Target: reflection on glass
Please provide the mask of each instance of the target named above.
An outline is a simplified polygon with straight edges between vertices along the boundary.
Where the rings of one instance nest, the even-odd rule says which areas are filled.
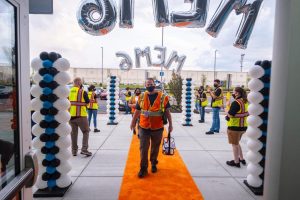
[[[16,58],[15,51],[16,47],[15,24],[15,8],[9,3],[5,0],[0,0],[0,162],[0,174],[1,172],[0,181],[0,190],[8,183],[13,179],[19,169],[15,166],[20,164],[16,161],[17,157],[18,135],[17,127],[18,129],[17,120],[17,111],[16,72]]]

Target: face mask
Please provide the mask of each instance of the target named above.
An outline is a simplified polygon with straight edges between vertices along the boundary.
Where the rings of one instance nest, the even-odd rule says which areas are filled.
[[[236,96],[235,93],[234,95],[233,93],[232,96],[235,100]]]
[[[214,84],[214,87],[218,87],[218,84]]]
[[[136,96],[140,95],[141,93],[140,92],[136,92]]]
[[[153,92],[155,88],[155,86],[149,86],[151,87],[146,87],[147,91],[149,92]]]

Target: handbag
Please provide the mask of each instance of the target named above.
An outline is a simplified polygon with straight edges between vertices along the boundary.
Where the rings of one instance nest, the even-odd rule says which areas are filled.
[[[171,137],[171,133],[169,131],[168,136],[163,138],[162,149],[162,153],[165,155],[174,155],[176,147],[175,145],[175,141],[173,137]]]

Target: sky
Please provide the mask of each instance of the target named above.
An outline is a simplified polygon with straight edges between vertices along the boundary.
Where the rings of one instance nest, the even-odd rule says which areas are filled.
[[[77,22],[76,13],[80,4],[81,0],[54,0],[54,15],[30,15],[30,55],[32,59],[38,56],[40,52],[45,51],[49,52],[54,51],[59,53],[70,61],[71,67],[92,68],[101,68],[101,46],[104,50],[104,54],[103,58],[104,68],[119,68],[120,59],[114,55],[119,51],[126,51],[134,62],[134,48],[138,47],[142,49],[148,46],[150,47],[153,61],[157,61],[155,47],[161,45],[162,36],[160,28],[155,27],[152,4],[152,0],[136,0],[134,10],[134,27],[131,29],[118,28],[119,18],[114,29],[106,35],[102,36],[93,36],[86,33],[80,28]],[[238,49],[232,45],[235,40],[235,35],[238,29],[242,16],[232,12],[217,38],[213,38],[204,31],[208,25],[221,0],[210,0],[207,22],[204,28],[180,28],[168,26],[164,28],[164,45],[167,49],[167,59],[172,51],[177,51],[179,55],[186,55],[187,59],[182,69],[212,71],[214,64],[214,53],[217,48],[216,69],[220,71],[240,71],[240,62],[241,54],[245,54],[244,61],[244,71],[247,71],[257,60],[272,59],[273,34],[275,3],[269,0],[264,1],[246,50]],[[190,9],[190,3],[184,3],[184,0],[168,0],[169,13],[173,11],[186,11]],[[147,68],[145,59],[142,59],[142,68]]]

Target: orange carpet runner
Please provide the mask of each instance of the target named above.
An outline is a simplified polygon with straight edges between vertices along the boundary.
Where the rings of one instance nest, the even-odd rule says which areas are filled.
[[[157,166],[158,168],[158,172],[154,174],[151,171],[151,165],[149,162],[148,176],[141,179],[138,178],[137,174],[139,170],[140,159],[139,148],[139,140],[135,134],[132,139],[124,174],[120,191],[119,196],[119,200],[164,200],[168,199],[173,200],[202,200],[204,199],[201,194],[186,167],[177,150],[173,156],[163,155],[160,146],[160,151],[158,159],[159,162]],[[166,137],[167,133],[164,130],[164,136]]]

